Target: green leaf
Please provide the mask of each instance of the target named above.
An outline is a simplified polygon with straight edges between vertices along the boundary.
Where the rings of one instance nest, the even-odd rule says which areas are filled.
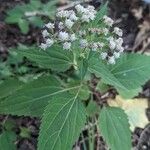
[[[73,57],[72,52],[70,52],[62,50],[62,48],[58,46],[53,46],[45,51],[40,49],[36,47],[25,47],[23,46],[18,49],[21,49],[17,51],[18,54],[22,56],[26,57],[30,60],[35,62],[41,66],[42,68],[46,68],[58,71],[59,72],[65,71],[71,67],[72,64],[73,66]]]
[[[99,123],[100,132],[106,141],[111,150],[131,150],[131,134],[129,128],[128,120],[126,115],[122,109],[115,107],[105,107],[101,110],[100,114]]]
[[[86,84],[82,84],[82,88],[80,90],[78,94],[78,97],[82,100],[87,100],[88,99],[90,95],[90,91],[88,85]],[[67,84],[68,88],[73,87],[80,85],[80,82],[82,81],[75,79],[77,80],[72,79],[68,82],[68,86]],[[77,92],[78,90],[79,89],[74,89],[68,92],[71,93],[73,94]]]
[[[71,95],[67,93],[62,94],[64,95],[60,95],[55,97],[50,101],[48,106],[47,106],[42,120],[42,124],[40,130],[39,141],[38,146],[38,150],[50,150],[48,149],[55,150],[71,150],[73,145],[78,138],[81,131],[84,126],[86,119],[86,113],[84,107],[81,102],[77,97],[77,93],[76,95]]]
[[[93,26],[97,25],[99,21],[103,18],[103,16],[107,14],[107,12],[108,2],[107,2],[103,5],[102,5],[96,15],[96,17],[93,23],[92,24]]]
[[[41,27],[45,24],[44,23],[41,18],[42,17],[36,16],[31,16],[33,17],[29,17],[28,19],[30,22],[31,23],[35,26],[40,27]]]
[[[88,65],[88,61],[85,59],[82,60],[78,62],[80,63],[78,64],[79,68],[79,76],[82,81],[85,76],[87,72]]]
[[[20,127],[20,134],[19,134],[21,138],[25,138],[30,139],[31,137],[31,132],[29,128],[25,127]]]
[[[14,92],[10,93],[8,97],[4,97],[7,94],[5,94],[1,100],[0,98],[0,114],[6,114],[19,115],[39,116],[42,114],[45,107],[48,103],[48,100],[50,100],[51,95],[56,94],[57,94],[58,91],[62,90],[62,89],[59,82],[55,77],[51,76],[44,76],[40,78],[29,83],[25,84],[20,88],[19,86],[19,89],[17,88],[16,92]],[[6,89],[5,91],[7,91]]]
[[[52,0],[48,2],[42,6],[42,10],[50,19],[54,17],[56,10],[56,4],[60,1],[58,0]]]
[[[24,84],[16,79],[11,79],[11,78],[6,80],[0,84],[0,99],[8,96],[12,94],[18,90],[22,88],[23,85]]]
[[[97,114],[99,114],[100,110],[100,108],[97,103],[92,100],[94,99],[90,100],[90,102],[89,102],[87,107],[86,108],[88,116],[92,117]]]
[[[11,23],[11,24],[15,23],[19,23],[18,24],[22,32],[25,34],[27,33],[29,29],[28,30],[29,25],[28,24],[30,23],[36,26],[41,27],[41,26],[43,23],[42,19],[41,21],[40,18],[41,16],[45,16],[51,18],[53,18],[56,11],[56,2],[57,4],[58,0],[50,0],[49,2],[45,3],[41,3],[41,1],[39,0],[31,0],[30,3],[22,3],[20,6],[20,4],[15,7],[14,8],[7,11],[7,16],[5,20],[7,23]],[[33,16],[33,18],[29,18],[31,17],[27,16],[27,13],[37,13],[38,16]],[[29,19],[29,22],[26,21]]]
[[[16,123],[15,120],[7,119],[6,121],[2,123],[2,128],[6,130],[7,131],[11,131],[16,127]]]
[[[108,91],[109,90],[109,86],[104,83],[101,81],[99,81],[96,87],[96,90],[102,93],[102,94]]]
[[[47,105],[49,100],[55,95],[60,95],[64,92],[76,89],[77,88],[79,88],[79,85],[78,85],[71,87],[66,88],[61,86],[60,81],[58,81],[58,79],[53,76],[45,76],[38,78],[39,79],[33,81],[26,84],[20,89],[8,96],[8,97],[0,99],[0,114],[8,114],[22,116],[20,115],[29,116],[40,116],[42,115],[44,110]]]
[[[105,63],[96,56],[92,57],[92,58],[89,63],[90,64],[89,69],[89,70],[91,73],[95,73],[98,77],[101,77],[103,82],[110,85],[114,86],[116,88],[120,95],[124,96],[125,94],[130,92],[130,96],[134,97],[136,93],[137,95],[137,89],[141,89],[140,88],[144,83],[150,79],[150,57],[145,55],[135,54],[124,54],[117,62],[115,65],[109,65]],[[132,89],[132,93],[131,91]]]
[[[7,16],[5,20],[6,23],[15,24],[13,23],[18,23],[20,19],[22,16],[21,14],[12,14],[11,16]]]
[[[28,33],[29,29],[29,22],[28,21],[24,19],[20,19],[18,23],[20,29],[23,34],[24,32],[24,34]]]
[[[118,90],[120,94],[124,99],[128,99],[138,95],[142,90],[141,86],[140,88],[128,90],[124,90],[118,89]]]
[[[23,10],[18,6],[16,6],[16,7],[7,11],[7,15],[8,15],[5,20],[7,24],[8,23],[18,23],[18,22],[23,16]]]
[[[126,100],[121,97],[118,94],[115,99],[109,99],[108,101],[108,105],[110,106],[122,108],[125,112],[127,114],[130,126],[131,131],[133,131],[134,133],[135,128],[139,127],[140,128],[145,128],[145,127],[149,122],[148,117],[147,119],[146,111],[149,106],[148,107],[149,103],[148,105],[148,99],[138,98],[130,99],[126,99]]]
[[[0,148],[2,148],[4,150],[11,150],[9,149],[13,150],[16,150],[15,141],[16,141],[16,137],[15,133],[8,131],[4,131],[0,136]]]
[[[39,8],[42,4],[40,1],[41,0],[31,0],[29,5],[33,7],[33,10],[35,10]]]

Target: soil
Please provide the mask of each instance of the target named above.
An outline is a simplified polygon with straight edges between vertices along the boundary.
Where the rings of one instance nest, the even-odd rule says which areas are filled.
[[[119,27],[123,29],[124,35],[124,45],[129,52],[138,51],[143,48],[144,41],[140,41],[140,44],[136,45],[137,36],[140,31],[139,25],[143,24],[145,20],[150,24],[150,3],[149,5],[145,3],[141,0],[111,0],[109,4],[109,15],[115,20]],[[16,5],[24,2],[28,2],[28,0],[0,0],[0,57],[7,57],[7,54],[10,47],[16,47],[18,43],[21,43],[29,45],[35,44],[39,43],[40,35],[40,29],[31,27],[29,33],[25,35],[21,33],[17,25],[10,25],[5,23],[5,19],[7,10],[14,7]],[[18,150],[36,150],[37,140],[39,130],[40,120],[36,118],[25,117],[7,116],[0,115],[0,123],[1,123],[7,120],[15,120],[16,126],[14,129],[18,136],[20,133],[20,127],[26,127],[30,129],[31,133],[30,138],[21,138],[19,135],[16,143]],[[149,125],[143,129],[137,127],[132,135],[133,145],[135,150],[150,150],[150,127]],[[143,88],[143,92],[138,96],[141,97],[148,98],[150,101],[150,81]],[[99,142],[100,150],[106,150],[106,146],[101,137]],[[92,4],[97,7],[100,5],[100,0],[92,0]],[[147,116],[150,120],[150,108],[147,111]],[[143,51],[148,52],[150,43]],[[139,9],[142,9],[142,12],[138,17]],[[135,13],[136,9],[138,11]],[[141,19],[140,15],[142,15]]]

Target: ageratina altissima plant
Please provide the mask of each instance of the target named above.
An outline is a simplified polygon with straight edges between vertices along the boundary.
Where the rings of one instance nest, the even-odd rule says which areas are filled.
[[[0,113],[8,115],[29,116],[37,117],[41,118],[41,125],[38,140],[37,150],[71,150],[73,146],[77,149],[79,148],[85,150],[89,148],[92,150],[99,149],[98,140],[97,134],[102,135],[110,150],[132,150],[131,141],[130,123],[135,122],[135,114],[134,110],[126,113],[120,108],[110,106],[107,98],[109,91],[114,91],[124,98],[132,98],[138,95],[146,81],[150,78],[150,57],[145,55],[124,52],[122,34],[122,30],[114,26],[114,21],[106,15],[107,3],[101,7],[97,12],[93,6],[85,6],[77,5],[71,10],[64,10],[57,12],[55,21],[52,21],[44,25],[42,32],[43,38],[40,48],[33,46],[29,47],[20,45],[15,56],[20,58],[25,57],[32,62],[34,62],[35,69],[37,74],[36,79],[27,81],[27,83],[23,83],[15,79],[10,79],[0,82]],[[2,138],[7,136],[0,136],[0,144]],[[114,101],[114,106],[118,106]],[[8,139],[2,141],[8,141]]]
[[[50,47],[54,44],[59,44],[61,45],[63,50],[74,51],[77,49],[80,49],[80,56],[85,57],[89,54],[90,51],[97,52],[100,58],[100,59],[105,60],[110,64],[114,64],[116,63],[116,59],[118,59],[125,49],[122,47],[123,41],[122,37],[123,33],[121,29],[117,27],[114,27],[114,21],[110,18],[108,16],[104,16],[101,20],[101,22],[105,25],[101,27],[90,27],[90,26],[85,30],[82,26],[86,24],[90,24],[90,22],[95,20],[97,12],[93,6],[90,6],[84,7],[79,4],[80,5],[76,5],[74,10],[62,10],[56,13],[56,21],[45,24],[44,28],[42,32],[43,39],[44,41],[40,46],[41,49],[45,50]],[[74,43],[76,43],[74,48],[73,49]]]

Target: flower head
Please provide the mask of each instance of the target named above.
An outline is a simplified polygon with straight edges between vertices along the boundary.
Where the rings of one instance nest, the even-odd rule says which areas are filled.
[[[119,36],[121,37],[123,34],[122,30],[120,28],[116,27],[115,27],[113,32]]]
[[[49,47],[53,45],[54,41],[51,39],[46,39],[46,43],[47,47]]]
[[[44,38],[49,36],[49,34],[47,30],[43,30],[42,33],[42,34]]]
[[[77,21],[78,19],[78,18],[75,13],[72,13],[69,17],[69,19],[73,21]]]
[[[56,15],[56,21],[52,22],[48,22],[44,27],[45,29],[42,31],[43,41],[40,46],[41,49],[45,50],[55,44],[60,45],[65,50],[70,50],[76,53],[76,49],[77,51],[78,49],[80,54],[77,56],[82,56],[84,59],[89,56],[89,54],[93,53],[97,53],[100,57],[99,58],[105,61],[109,64],[114,64],[116,63],[116,59],[118,59],[124,50],[123,45],[122,47],[123,41],[122,37],[123,33],[121,29],[117,27],[112,27],[114,23],[114,21],[110,18],[108,16],[104,16],[99,22],[99,24],[102,23],[100,26],[92,25],[94,26],[88,26],[89,22],[90,23],[97,18],[97,12],[94,7],[89,5],[85,7],[79,4],[80,5],[76,5],[74,10],[62,10],[57,12]],[[88,28],[84,29],[84,24]],[[90,53],[88,52],[93,51]]]
[[[88,43],[86,39],[82,39],[81,38],[80,43],[81,48],[86,48],[88,45]]]
[[[78,13],[82,13],[86,10],[85,9],[82,5],[79,4],[75,6],[75,10],[76,9]]]
[[[120,52],[114,52],[114,54],[113,54],[116,59],[120,57]]]
[[[70,41],[75,41],[76,39],[76,35],[75,34],[71,34],[70,37]]]
[[[105,60],[106,59],[108,54],[106,52],[102,52],[101,55],[102,60]]]
[[[64,33],[62,30],[60,33],[59,31],[58,38],[60,41],[67,41],[69,38],[69,34],[68,33],[64,31]]]
[[[108,59],[108,63],[111,64],[115,64],[116,63],[115,58],[114,56],[110,56]]]
[[[71,48],[71,43],[69,42],[65,42],[63,45],[63,49],[68,50]]]
[[[109,26],[111,27],[113,25],[114,21],[110,18],[108,16],[104,16],[103,19],[104,19],[104,23]]]
[[[54,29],[54,24],[50,22],[46,24],[45,23],[45,27],[47,27],[49,29]]]
[[[66,27],[70,29],[71,29],[74,23],[74,22],[69,19],[66,19],[65,22]]]
[[[41,45],[39,47],[44,50],[48,49],[47,48],[47,44],[43,43],[41,43]]]

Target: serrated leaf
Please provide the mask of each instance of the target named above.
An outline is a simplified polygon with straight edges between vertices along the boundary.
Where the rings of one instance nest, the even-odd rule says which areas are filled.
[[[104,93],[108,91],[109,90],[109,86],[104,83],[101,81],[99,81],[96,87],[96,90],[102,93]]]
[[[44,23],[41,18],[42,17],[36,16],[31,16],[33,17],[29,17],[28,20],[33,24],[38,27],[42,27],[44,24]]]
[[[52,0],[48,2],[47,1],[46,5],[44,5],[42,6],[42,10],[50,19],[53,18],[54,15],[56,11],[56,4],[60,1],[58,0]],[[51,11],[50,12],[50,10],[51,10]]]
[[[110,85],[114,86],[120,94],[120,95],[124,96],[125,94],[130,92],[130,96],[132,97],[136,95],[133,94],[137,94],[136,90],[140,88],[145,82],[149,80],[150,76],[150,57],[145,55],[135,54],[124,54],[117,62],[115,65],[112,65],[110,66],[98,58],[98,56],[92,57],[92,58],[89,63],[90,64],[89,69],[89,70],[91,73],[95,73],[98,77],[101,77],[103,82]],[[132,90],[132,92],[129,91]]]
[[[16,137],[15,133],[8,131],[4,131],[0,136],[0,148],[2,148],[2,150],[11,150],[9,149],[13,150],[17,150],[16,149],[15,143]]]
[[[67,93],[62,94],[64,95],[60,95],[53,98],[49,103],[44,113],[44,114],[40,131],[38,146],[38,150],[50,150],[48,149],[55,150],[70,150],[77,139],[78,138],[82,128],[83,128],[86,120],[86,113],[84,107],[81,102],[77,97],[77,95],[71,95]]]
[[[130,125],[130,128],[133,132],[136,127],[144,128],[149,122],[148,119],[146,115],[146,110],[148,107],[148,101],[149,100],[140,98],[136,99],[128,99],[124,100],[122,97],[118,96],[116,96],[116,97],[113,101],[112,99],[108,100],[109,105],[112,106],[119,107],[123,109],[128,116],[129,121]]]
[[[107,2],[103,5],[102,5],[96,15],[96,17],[93,23],[91,24],[94,26],[98,24],[99,20],[100,20],[104,17],[103,16],[107,14],[107,12],[108,2]]]
[[[12,14],[11,16],[7,16],[5,20],[6,23],[15,24],[13,23],[18,23],[20,19],[22,16],[21,14]]]
[[[47,68],[58,71],[59,72],[64,71],[70,68],[73,63],[73,56],[71,52],[66,51],[62,50],[62,48],[58,46],[52,46],[52,47],[48,49],[45,51],[38,49],[40,48],[34,47],[20,47],[18,51],[16,52],[20,55],[26,57],[30,60],[35,62],[41,66],[43,68]]]
[[[29,22],[28,21],[24,19],[20,19],[18,23],[20,29],[23,34],[24,32],[24,34],[28,33],[29,29]]]
[[[62,87],[61,89],[60,84],[55,77],[51,76],[45,76],[26,84],[19,89],[15,92],[14,92],[7,97],[2,99],[0,99],[0,114],[4,114],[21,115],[28,115],[39,116],[42,114],[45,107],[47,105],[51,95],[60,90],[62,90]]]
[[[88,99],[90,95],[90,91],[88,85],[86,84],[82,84],[82,89],[81,87],[79,94],[78,92],[78,97],[82,100],[87,100]],[[76,80],[72,79],[68,82],[68,86],[67,84],[68,88],[72,87],[77,86],[79,85],[81,81],[80,80]],[[75,89],[68,92],[71,93],[73,94],[77,92],[78,90],[79,89]]]
[[[30,4],[33,8],[33,10],[35,10],[39,8],[42,4],[40,0],[31,0],[30,3]]]
[[[12,78],[8,79],[4,81],[0,84],[0,99],[8,96],[12,94],[18,90],[21,89],[24,84],[16,79],[10,79]]]
[[[7,16],[5,20],[7,23],[11,23],[11,24],[15,23],[19,23],[18,24],[22,32],[25,34],[27,33],[27,27],[28,29],[27,22],[24,20],[28,20],[28,16],[25,14],[30,13],[32,14],[36,13],[39,15],[37,16],[32,16],[35,17],[42,16],[46,16],[50,18],[54,17],[54,12],[56,12],[56,5],[55,5],[58,1],[59,0],[52,1],[45,3],[41,3],[41,1],[39,0],[31,0],[30,3],[22,3],[20,6],[20,4],[15,7],[14,8],[7,11]],[[30,20],[30,18],[28,23],[38,26],[42,25],[43,22],[38,18],[32,18],[30,23]],[[22,27],[25,26],[24,28]]]
[[[66,88],[62,87],[60,81],[59,81],[53,76],[44,76],[42,77],[41,77],[36,80],[30,82],[26,84],[20,89],[8,96],[8,97],[0,99],[0,114],[7,114],[16,115],[21,116],[19,115],[30,116],[40,116],[42,115],[44,110],[47,105],[49,100],[55,95],[61,94],[64,92],[78,88],[79,88],[79,85],[77,85],[73,87]]]
[[[23,17],[23,13],[22,9],[18,6],[16,6],[16,7],[7,11],[8,16],[6,17],[5,21],[8,23],[18,23],[19,20]]]
[[[125,99],[131,98],[138,95],[142,90],[142,87],[140,87],[136,89],[126,90],[122,90],[120,89],[118,90],[121,96]]]
[[[89,101],[87,108],[86,106],[87,114],[91,117],[92,117],[96,114],[99,114],[100,110],[100,108],[97,103],[92,100],[90,100],[90,103]]]
[[[88,65],[88,61],[85,59],[82,60],[78,62],[79,64],[78,63],[79,69],[79,76],[82,81],[85,76],[87,72]]]
[[[129,128],[128,120],[126,115],[122,109],[115,107],[105,107],[101,110],[100,114],[99,121],[100,134],[101,133],[105,140],[111,150],[131,150],[131,134]]]

